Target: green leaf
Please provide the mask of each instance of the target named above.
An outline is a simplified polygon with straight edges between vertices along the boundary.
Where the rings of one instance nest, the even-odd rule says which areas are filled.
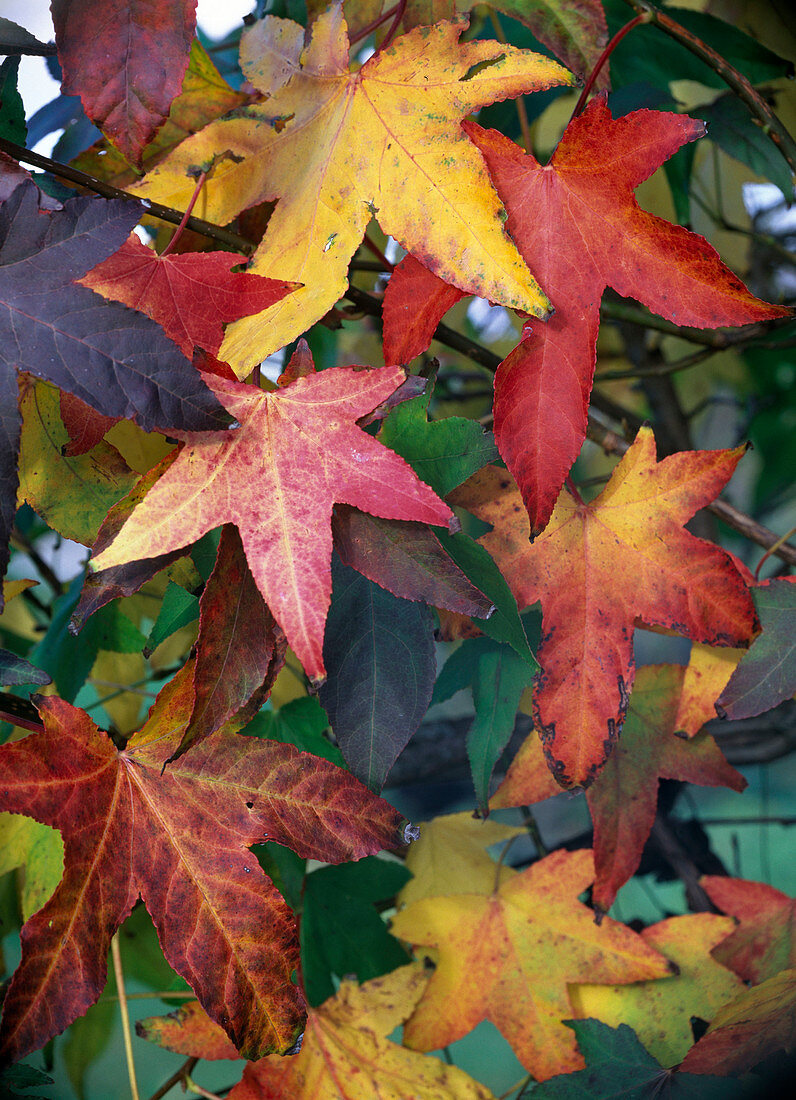
[[[489,598],[496,608],[488,619],[472,619],[483,632],[496,641],[507,642],[535,673],[539,667],[529,645],[514,596],[499,569],[487,551],[473,539],[461,532],[453,535],[439,528],[434,528],[435,533],[446,551],[474,585]]]
[[[726,84],[718,74],[678,42],[653,25],[636,26],[632,33],[620,42],[611,56],[610,69],[613,87],[643,81],[667,88],[672,80],[689,79],[710,87],[724,89]],[[756,84],[791,75],[792,65],[734,26],[709,14],[672,7],[668,14],[682,26],[711,47]],[[616,33],[628,20],[628,9],[623,0],[604,0],[610,35]]]
[[[708,125],[708,137],[730,156],[749,166],[754,172],[767,178],[778,186],[785,197],[790,200],[793,189],[793,175],[782,154],[753,118],[748,108],[732,92],[717,98],[712,104],[690,111],[691,115],[702,118]]]
[[[145,654],[150,654],[166,639],[182,627],[199,618],[199,598],[173,582],[169,580],[162,602],[158,617],[147,639]]]
[[[411,879],[411,874],[402,864],[368,856],[358,862],[322,868],[307,875],[304,890],[304,906],[301,925],[302,970],[307,997],[311,1005],[320,1004],[336,991],[332,977],[342,978],[354,973],[360,982],[389,972],[408,961],[408,956],[398,940],[389,933],[383,919],[374,908],[375,903],[391,898]]]
[[[385,419],[378,436],[379,441],[405,459],[423,481],[444,497],[476,471],[499,458],[492,433],[485,433],[477,422],[460,417],[453,417],[432,421],[428,420],[427,413],[433,390],[433,384],[429,383],[426,393],[397,405]]]
[[[446,662],[435,686],[432,704],[445,700],[458,691],[468,687],[472,690],[475,718],[467,733],[467,750],[479,809],[486,813],[489,797],[489,786],[493,770],[512,734],[520,698],[524,689],[532,684],[534,674],[525,660],[521,658],[508,646],[487,638],[466,639]]]
[[[326,759],[340,766],[346,766],[341,752],[325,735],[329,727],[329,719],[316,697],[305,696],[286,703],[277,711],[261,710],[243,731],[245,734],[292,744],[301,750]]]
[[[27,140],[27,130],[25,122],[25,109],[17,87],[20,56],[9,56],[0,66],[0,136],[23,147]]]
[[[573,1073],[556,1076],[534,1086],[529,1096],[536,1100],[734,1100],[741,1097],[753,1098],[746,1084],[736,1079],[692,1074],[682,1074],[664,1068],[646,1051],[631,1028],[624,1024],[615,1029],[595,1019],[562,1021],[575,1031],[580,1049],[588,1068]]]

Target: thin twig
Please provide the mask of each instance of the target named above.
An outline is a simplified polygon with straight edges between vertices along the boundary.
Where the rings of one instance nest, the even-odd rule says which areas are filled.
[[[678,325],[663,318],[651,314],[642,308],[625,302],[611,301],[603,301],[600,311],[602,320],[629,323],[678,337],[689,342],[711,347],[721,350],[750,342],[785,325],[792,323],[793,317],[778,318],[768,322],[761,322],[730,329],[701,329]],[[770,345],[776,347],[791,347],[794,341],[790,340]]]
[[[189,1078],[191,1073],[199,1061],[199,1058],[191,1057],[159,1088],[149,1097],[149,1100],[160,1100],[168,1094],[174,1086],[184,1082]]]
[[[205,1089],[192,1080],[189,1075],[184,1078],[186,1089],[190,1092],[203,1097],[207,1100],[223,1100],[218,1094]]]
[[[0,56],[55,56],[57,53],[57,46],[53,43],[46,43],[26,44],[24,45],[0,41]]]
[[[762,124],[762,128],[783,155],[792,171],[796,173],[796,142],[765,100],[744,75],[708,45],[647,0],[625,0],[626,4],[638,13],[646,13],[651,22],[666,34],[675,39],[717,73]]]
[[[86,188],[106,198],[123,198],[135,201],[142,205],[143,213],[178,226],[183,218],[184,212],[137,196],[99,180],[70,166],[64,165],[0,137],[0,149],[16,160],[48,172],[57,177]],[[254,249],[253,243],[224,228],[192,216],[185,222],[187,228],[247,254]]]
[[[112,937],[111,946],[111,953],[118,994],[124,1040],[124,1045],[132,1100],[140,1100],[136,1077],[132,1047],[130,1023],[126,997],[118,934]]]

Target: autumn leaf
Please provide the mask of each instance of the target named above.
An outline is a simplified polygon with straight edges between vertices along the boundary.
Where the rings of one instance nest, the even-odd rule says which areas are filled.
[[[348,265],[373,214],[384,231],[423,259],[440,276],[468,291],[544,316],[549,306],[502,228],[502,210],[477,152],[461,131],[461,119],[481,105],[573,80],[558,64],[529,51],[485,41],[457,42],[466,23],[443,22],[410,31],[370,58],[357,72],[349,71],[349,42],[341,5],[337,3],[314,20],[305,46],[304,27],[268,16],[243,33],[240,64],[248,80],[264,94],[264,100],[216,122],[186,141],[135,188],[136,194],[183,208],[194,191],[193,169],[198,165],[211,171],[196,208],[196,214],[225,225],[242,210],[266,199],[279,199],[251,270],[306,285],[277,306],[231,327],[219,354],[243,378],[256,362],[294,338],[323,316],[345,292]]]
[[[109,430],[118,422],[118,418],[105,416],[68,392],[61,391],[59,395],[59,407],[60,417],[69,440],[61,447],[62,454],[67,457],[75,457],[86,453],[99,444]]]
[[[711,957],[711,951],[726,935],[730,927],[727,919],[707,912],[670,918],[642,930],[641,935],[645,942],[675,965],[675,973],[662,980],[638,982],[630,986],[572,985],[570,995],[576,1015],[582,1018],[597,1018],[614,1027],[621,1023],[630,1025],[648,1052],[667,1067],[678,1064],[693,1044],[691,1021],[693,1016],[710,1022],[719,1009],[745,988],[739,978]]]
[[[223,322],[233,321],[268,308],[294,289],[295,285],[261,277],[247,272],[233,272],[231,268],[243,262],[243,256],[226,252],[192,253],[159,255],[132,233],[118,251],[93,269],[81,280],[82,284],[110,299],[121,302],[152,317],[190,359],[196,346],[216,355],[223,339]]]
[[[504,863],[499,864],[486,852],[489,847],[508,842],[526,833],[523,828],[497,822],[494,818],[482,819],[473,816],[470,811],[438,816],[420,825],[420,835],[407,851],[406,866],[414,875],[399,894],[399,906],[405,907],[422,898],[470,893],[491,895],[496,886],[515,876],[516,872]]]
[[[175,754],[175,759],[222,727],[234,716],[239,728],[258,712],[266,699],[285,658],[285,639],[263,599],[251,574],[237,528],[227,525],[222,531],[216,562],[200,599],[200,621],[194,677],[194,701],[190,716]]]
[[[589,785],[601,770],[622,726],[633,681],[632,637],[635,620],[675,629],[699,642],[737,646],[746,642],[755,624],[750,595],[728,553],[686,532],[682,526],[727,483],[744,450],[684,452],[656,461],[653,431],[642,428],[601,494],[587,505],[563,490],[548,526],[532,545],[528,542],[529,526],[518,491],[507,473],[490,466],[452,494],[449,500],[466,507],[495,528],[479,540],[494,557],[511,586],[521,608],[541,600],[544,633],[536,656],[542,669],[534,690],[534,708],[550,769],[561,786]],[[617,575],[633,577],[632,585],[617,585]]]
[[[22,961],[6,994],[0,1040],[2,1057],[14,1061],[42,1045],[87,1010],[103,990],[110,939],[141,894],[152,917],[168,963],[192,985],[203,1004],[245,1056],[290,1048],[302,1027],[302,998],[290,976],[299,959],[293,916],[247,848],[268,838],[305,856],[336,863],[402,843],[401,816],[334,765],[301,754],[291,746],[219,733],[164,770],[179,741],[193,701],[193,670],[189,665],[161,691],[147,722],[122,751],[80,711],[54,696],[39,702],[46,730],[0,749],[4,780],[1,807],[60,829],[65,844],[65,875],[50,902],[24,925]]]
[[[484,1019],[492,1021],[511,1044],[519,1060],[538,1080],[582,1067],[573,1036],[560,1021],[573,1015],[567,985],[587,976],[595,981],[624,983],[662,977],[670,972],[665,960],[626,927],[607,918],[597,927],[591,911],[577,900],[593,879],[591,851],[555,852],[504,883],[490,896],[471,894],[425,898],[400,911],[392,921],[392,933],[416,946],[431,946],[439,951],[438,963],[425,994],[404,1028],[404,1042],[413,1049],[432,1050],[459,1039]]]
[[[0,544],[4,549],[13,520],[17,481],[16,460],[20,434],[16,370],[25,370],[68,391],[107,415],[135,418],[145,430],[186,428],[196,430],[222,427],[226,419],[220,405],[197,373],[153,321],[118,304],[109,302],[72,282],[121,244],[142,213],[138,202],[77,197],[65,203],[62,210],[44,214],[37,206],[38,187],[26,180],[0,207],[0,395],[3,409],[0,418]],[[0,552],[0,572],[5,570],[7,551]]]
[[[594,829],[594,855],[596,875],[592,901],[598,912],[608,912],[620,887],[632,877],[639,864],[656,816],[659,779],[670,779],[711,786],[725,786],[740,792],[747,785],[744,777],[729,765],[711,735],[703,732],[690,740],[675,736],[687,669],[676,665],[642,666],[635,679],[622,733],[604,767],[586,793]],[[533,731],[518,751],[505,779],[491,800],[491,808],[529,804],[556,795],[560,790],[546,765],[539,736]],[[713,697],[710,692],[702,698],[703,723],[711,716]]]
[[[794,934],[796,922],[796,902],[780,891],[766,884],[739,879],[705,875],[700,881],[711,900],[721,911],[738,919],[740,925],[723,942],[714,948],[713,955],[722,964],[732,968],[742,979],[756,984],[773,977],[781,971],[796,966],[796,944]]]
[[[796,576],[772,580],[752,589],[752,595],[762,628],[762,634],[754,640],[748,654],[744,655],[716,704],[719,716],[737,719],[755,716],[775,706],[796,692],[796,633],[794,629],[796,606]]]
[[[406,600],[421,601],[435,607],[444,607],[463,614],[488,617],[495,608],[490,599],[471,583],[463,572],[445,552],[438,538],[427,526],[405,521],[384,519],[343,505],[337,505],[332,520],[334,545],[344,565],[349,566],[392,594]]]
[[[180,90],[195,29],[196,0],[105,0],[100,11],[91,0],[52,0],[52,12],[59,58],[63,72],[62,94],[79,94],[87,115],[109,137],[132,164],[139,164],[142,151],[165,120],[172,101]]]
[[[53,387],[25,375],[20,378],[20,409],[22,424],[20,444],[18,501],[27,503],[55,530],[65,537],[90,546],[106,514],[135,484],[137,477],[114,447],[101,439],[88,451],[72,456],[66,453],[69,438],[60,416],[59,392]]]
[[[674,725],[675,730],[693,738],[709,720],[714,718],[716,701],[732,675],[739,661],[746,651],[741,649],[711,647],[696,643],[692,645],[688,664],[685,671],[679,705]]]
[[[268,1057],[246,1064],[242,1080],[228,1093],[230,1100],[362,1100],[372,1100],[376,1095],[396,1100],[494,1100],[492,1093],[456,1067],[405,1049],[386,1038],[407,1018],[429,980],[421,965],[411,964],[360,985],[353,980],[343,980],[337,993],[318,1008],[309,1008],[306,1027],[300,1052],[290,1057]],[[154,1017],[142,1022],[147,1038],[168,1048],[193,1057],[206,1057],[205,1048],[219,1056],[224,1033],[205,1017],[200,1008],[193,1003],[183,1007],[176,1019]]]
[[[138,1036],[166,1049],[190,1057],[194,1051],[201,1052],[195,1056],[207,1060],[238,1060],[239,1053],[222,1028],[212,1020],[202,1008],[198,1001],[188,1001],[166,1016],[153,1016],[136,1021],[135,1029]]]
[[[782,1050],[790,1051],[796,1042],[796,969],[782,971],[760,984],[744,991],[717,1013],[705,1034],[686,1056],[681,1065],[682,1072],[724,1076],[745,1073],[770,1055]]]
[[[180,92],[172,102],[167,119],[149,144],[142,150],[141,165],[147,171],[189,135],[195,133],[214,119],[244,104],[249,97],[235,90],[223,79],[207,52],[198,39],[194,38]],[[107,139],[102,139],[72,161],[73,166],[93,177],[123,188],[139,179],[139,173]]]
[[[272,394],[220,378],[208,379],[220,401],[241,426],[230,433],[181,434],[186,446],[125,522],[116,538],[93,561],[102,570],[131,561],[158,556],[188,545],[218,524],[233,523],[238,527],[252,574],[264,599],[311,678],[323,679],[322,641],[331,588],[331,513],[334,502],[346,503],[384,517],[447,525],[453,514],[399,459],[353,423],[392,393],[403,380],[403,372],[390,367],[368,372],[342,366],[307,376]]]
[[[501,364],[495,377],[494,421],[497,446],[519,486],[535,533],[545,528],[560,488],[584,441],[602,294],[607,285],[677,324],[704,327],[745,324],[787,315],[789,310],[755,299],[703,238],[640,209],[633,190],[682,145],[705,134],[703,122],[659,111],[636,111],[614,121],[603,97],[599,95],[568,126],[549,164],[544,166],[500,134],[467,121],[463,128],[484,155],[492,179],[508,211],[507,227],[530,268],[550,296],[556,311],[545,324],[531,317],[526,323],[522,341]],[[409,263],[391,276],[398,282],[385,299],[385,311],[403,304],[411,290],[400,285],[405,278],[416,287],[422,281],[431,308],[442,308],[448,299]],[[415,322],[415,328],[430,336],[441,313]],[[385,315],[385,334],[392,334],[398,320]],[[385,353],[389,362],[397,350],[388,343]],[[419,353],[419,340],[407,349]]]

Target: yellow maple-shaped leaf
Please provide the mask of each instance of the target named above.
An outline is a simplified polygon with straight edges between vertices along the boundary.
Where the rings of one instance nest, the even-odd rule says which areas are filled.
[[[360,986],[354,981],[344,979],[337,993],[318,1008],[310,1008],[300,1052],[290,1057],[269,1056],[246,1065],[242,1080],[229,1092],[229,1100],[371,1100],[379,1096],[391,1100],[494,1100],[491,1092],[456,1067],[406,1049],[385,1038],[410,1015],[430,979],[420,964],[410,964]],[[222,1030],[208,1018],[195,1001],[175,1015],[144,1020],[137,1025],[139,1035],[185,1055],[206,1058],[228,1058],[234,1055]]]
[[[714,705],[729,680],[745,650],[737,648],[718,648],[700,644],[693,644],[684,679],[679,708],[674,729],[683,731],[690,737],[694,737],[706,722],[717,716]]]
[[[630,929],[606,917],[598,927],[592,911],[577,900],[594,877],[591,851],[555,852],[509,880],[490,896],[469,894],[422,899],[394,916],[391,932],[411,944],[438,948],[438,965],[418,1006],[404,1027],[404,1043],[423,1051],[438,1049],[464,1036],[485,1018],[493,1022],[511,1044],[519,1061],[539,1080],[584,1067],[573,1032],[561,1022],[574,1014],[568,991],[569,984],[588,978],[596,981],[626,983],[669,975],[669,963]]]
[[[643,930],[641,934],[644,940],[676,965],[678,972],[663,980],[639,982],[628,986],[573,985],[570,994],[576,1016],[580,1018],[597,1018],[615,1028],[623,1023],[632,1027],[643,1045],[666,1068],[680,1062],[693,1043],[690,1019],[696,1017],[710,1021],[722,1006],[743,991],[745,985],[734,973],[715,961],[709,952],[735,928],[730,918],[707,913],[672,917]]]
[[[315,19],[305,45],[305,29],[289,20],[268,16],[243,33],[240,64],[249,81],[265,95],[264,101],[237,109],[185,141],[134,189],[137,195],[183,208],[194,194],[198,172],[210,172],[193,213],[224,225],[245,209],[265,200],[279,200],[250,270],[306,285],[270,309],[231,324],[219,354],[243,378],[253,365],[303,332],[329,310],[347,289],[347,266],[372,218],[439,276],[468,292],[543,317],[550,307],[504,229],[505,211],[490,181],[480,153],[461,129],[461,120],[482,105],[574,80],[558,63],[530,51],[486,41],[458,42],[467,20],[415,28],[351,72],[346,24],[338,3]]]
[[[467,893],[491,894],[495,887],[497,875],[501,883],[517,874],[510,867],[496,862],[486,851],[488,847],[524,834],[525,830],[521,827],[504,825],[491,818],[485,820],[474,817],[470,811],[443,815],[421,825],[419,839],[413,842],[407,851],[406,866],[414,876],[398,894],[399,906],[406,906],[425,897]]]

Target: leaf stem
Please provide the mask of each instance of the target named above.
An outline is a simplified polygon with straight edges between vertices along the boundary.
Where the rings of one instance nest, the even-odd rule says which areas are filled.
[[[548,853],[548,849],[542,840],[541,833],[538,822],[529,806],[526,805],[521,808],[522,815],[525,826],[535,845],[539,858],[544,858]]]
[[[796,173],[796,142],[765,100],[745,76],[708,45],[647,0],[623,0],[626,4],[638,13],[647,13],[650,22],[671,37],[675,39],[717,73],[760,121],[764,131],[780,151],[792,170]]]
[[[522,143],[526,153],[533,154],[533,145],[530,126],[524,99],[522,95],[514,100],[522,137]],[[497,41],[503,44],[507,44],[507,39],[498,15],[494,10],[490,9],[489,18],[492,24]]]
[[[180,1084],[189,1078],[190,1074],[198,1063],[200,1058],[195,1057],[191,1057],[159,1088],[149,1097],[149,1100],[160,1100],[168,1094],[174,1086]]]
[[[207,1100],[223,1100],[218,1094],[205,1089],[192,1080],[187,1074],[184,1078],[185,1088],[190,1092],[203,1097]]]
[[[388,9],[360,30],[356,35],[352,36],[349,40],[350,45],[352,46],[365,39],[387,20],[394,16],[399,5],[395,4],[392,8]]]
[[[395,265],[389,261],[384,253],[376,244],[366,232],[363,239],[363,244],[376,258],[382,266],[383,271],[391,273],[394,269]]]
[[[396,35],[401,22],[404,16],[407,2],[407,0],[398,0],[396,7],[394,19],[384,39],[380,44],[377,52],[381,53],[389,46]]]
[[[651,14],[642,11],[622,27],[610,40],[597,60],[582,90],[572,115],[573,119],[578,117],[584,109],[589,95],[602,69],[617,46],[627,34],[639,24],[651,22]]]
[[[136,1077],[131,1038],[130,1024],[119,943],[118,933],[113,936],[111,943],[111,953],[118,994],[124,1040],[125,1052],[132,1100],[140,1100]]]
[[[161,258],[170,253],[176,245],[181,237],[204,184],[207,178],[207,171],[204,170],[198,175],[195,189],[181,220],[175,232],[161,254]]]
[[[792,527],[787,533],[779,538],[764,554],[761,558],[754,572],[755,580],[759,579],[760,570],[766,560],[791,538],[796,532],[796,527]]]

